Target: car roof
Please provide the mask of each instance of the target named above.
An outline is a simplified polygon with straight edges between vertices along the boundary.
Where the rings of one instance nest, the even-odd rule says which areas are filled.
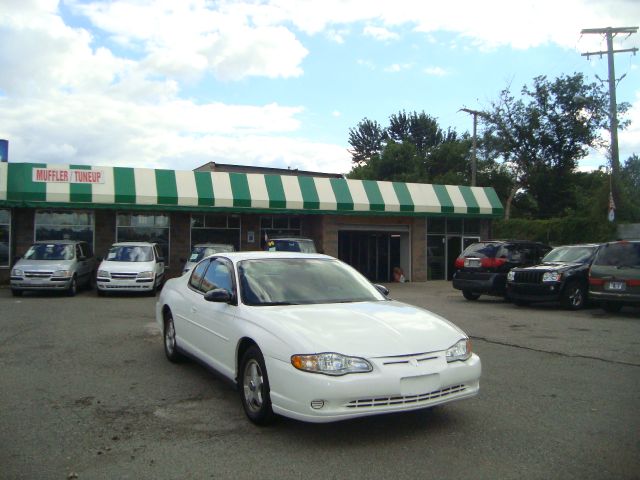
[[[156,245],[156,243],[144,242],[117,242],[112,244],[112,246],[151,246]]]
[[[312,239],[307,237],[291,236],[273,236],[268,238],[270,239],[268,240],[285,240],[304,241],[313,241]]]
[[[568,247],[598,247],[602,245],[603,244],[597,243],[586,243],[582,244],[578,244],[562,245],[558,245],[553,247],[555,250],[555,248]]]
[[[227,258],[235,262],[246,260],[279,259],[322,259],[335,260],[335,258],[327,255],[314,253],[286,252],[254,251],[248,251],[244,252],[226,252],[214,255],[214,257],[222,257]]]
[[[77,240],[38,240],[40,241],[35,241],[34,244],[71,244],[82,243],[86,243],[85,241]]]
[[[222,243],[197,243],[199,244],[195,244],[194,247],[208,247],[213,246],[213,247],[217,246],[232,247],[234,246],[232,244]]]

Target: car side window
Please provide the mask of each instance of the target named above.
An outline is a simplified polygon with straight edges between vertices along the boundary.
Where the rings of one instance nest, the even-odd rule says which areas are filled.
[[[90,258],[93,257],[93,253],[91,248],[89,244],[87,243],[81,243],[80,246],[83,254],[86,258]]]
[[[83,253],[81,249],[79,244],[76,244],[75,247],[75,255],[77,260],[79,260],[83,257]]]
[[[206,293],[207,292],[214,289],[221,288],[231,292],[233,287],[230,269],[227,264],[220,260],[216,259],[212,260],[208,269],[207,270],[201,283],[200,290]]]
[[[195,266],[189,280],[189,286],[196,290],[200,290],[200,286],[206,270],[210,262],[204,261]]]

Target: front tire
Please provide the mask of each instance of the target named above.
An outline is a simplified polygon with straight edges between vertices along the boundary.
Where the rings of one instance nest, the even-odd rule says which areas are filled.
[[[245,412],[250,421],[257,425],[263,426],[272,423],[275,416],[271,406],[269,382],[263,355],[257,346],[252,346],[243,355],[240,365],[240,370],[239,381],[241,401]]]
[[[164,315],[164,328],[163,330],[164,346],[165,355],[170,362],[177,363],[183,359],[183,356],[178,351],[176,339],[175,327],[172,314],[170,310],[167,310]]]
[[[470,301],[475,301],[479,299],[480,298],[480,294],[473,293],[472,291],[468,290],[462,290],[462,295],[463,293],[464,298]]]
[[[67,295],[71,297],[75,296],[76,295],[78,286],[77,285],[77,279],[75,275],[74,275],[71,280],[70,284],[67,291]]]
[[[566,285],[562,295],[561,302],[565,308],[572,310],[578,310],[584,308],[586,301],[586,289],[578,281],[571,281]]]

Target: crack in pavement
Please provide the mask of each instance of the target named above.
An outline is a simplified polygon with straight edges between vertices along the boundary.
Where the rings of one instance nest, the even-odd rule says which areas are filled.
[[[536,352],[556,355],[569,358],[578,358],[601,361],[607,363],[629,366],[640,367],[640,364],[622,361],[606,359],[598,357],[578,354],[572,354],[554,351],[539,349],[497,340],[492,340],[485,337],[482,337],[470,335],[469,338],[482,341],[493,344],[523,349]]]

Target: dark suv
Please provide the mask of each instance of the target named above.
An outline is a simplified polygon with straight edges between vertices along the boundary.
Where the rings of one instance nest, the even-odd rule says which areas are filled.
[[[588,276],[589,268],[599,248],[599,244],[586,244],[582,245],[562,246],[555,248],[544,257],[539,265],[528,267],[513,268],[507,275],[507,295],[517,305],[524,305],[531,302],[560,301],[563,306],[569,309],[576,310],[584,307],[588,297]]]
[[[640,306],[640,240],[624,241],[611,242],[603,245],[598,252],[589,272],[589,293],[592,299],[598,302],[603,309],[609,312],[618,312],[624,304]]]
[[[506,296],[506,282],[507,274],[511,268],[539,264],[541,258],[551,250],[549,246],[538,242],[514,240],[499,241],[495,240],[475,243],[466,248],[460,256],[456,259],[455,264],[456,271],[453,278],[453,287],[462,291],[464,297],[468,300],[476,300],[483,294],[498,296]]]

